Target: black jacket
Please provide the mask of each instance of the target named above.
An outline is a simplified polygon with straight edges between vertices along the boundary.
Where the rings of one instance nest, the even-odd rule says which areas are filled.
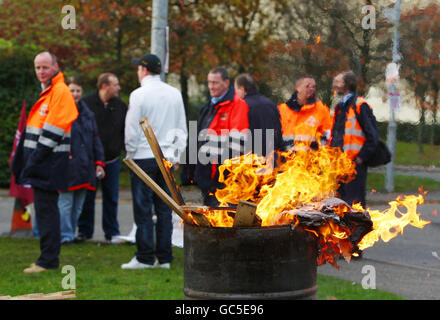
[[[124,139],[125,119],[127,111],[127,106],[120,98],[112,98],[105,107],[99,96],[98,91],[96,92],[81,99],[89,108],[94,113],[98,129],[99,135],[104,149],[105,161],[110,161],[120,156],[121,152],[125,147]]]
[[[363,103],[360,108],[357,118],[360,125],[365,135],[366,140],[358,156],[360,158],[364,161],[368,160],[373,154],[375,152],[378,141],[378,135],[376,119],[370,107],[365,103]],[[343,139],[345,131],[346,114],[350,107],[356,107],[356,100],[358,96],[354,95],[344,104],[338,104],[335,109],[335,119],[332,131],[332,141],[331,146],[343,148],[344,143]]]
[[[249,128],[251,131],[253,139],[253,152],[260,155],[266,156],[268,151],[281,149],[283,142],[279,112],[275,103],[255,90],[247,94],[244,98],[249,107],[249,112],[248,116],[249,120]],[[274,145],[268,145],[268,150],[266,150],[266,129],[274,129],[274,139],[273,141]],[[262,149],[255,145],[259,140],[255,134],[255,129],[262,129]]]
[[[82,99],[77,105],[79,115],[72,125],[71,136],[71,156],[69,157],[68,176],[68,191],[84,188],[95,190],[96,186],[96,165],[105,166],[104,159],[104,151],[98,134],[98,130],[94,115],[85,104]]]

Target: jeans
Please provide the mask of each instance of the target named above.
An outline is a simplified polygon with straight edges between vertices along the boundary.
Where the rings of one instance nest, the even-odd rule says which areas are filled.
[[[117,219],[119,182],[120,164],[119,158],[117,161],[106,163],[105,172],[105,177],[101,180],[97,180],[96,186],[97,185],[101,184],[102,190],[102,226],[106,239],[109,240],[116,235],[120,235],[119,226]],[[95,205],[96,191],[88,190],[81,214],[78,221],[78,231],[88,238],[92,238],[94,230]]]
[[[78,218],[81,213],[87,191],[86,189],[81,189],[68,192],[64,192],[59,194],[58,205],[60,213],[61,243],[75,240],[75,233],[77,225]]]
[[[171,262],[173,260],[172,251],[172,232],[173,228],[172,219],[172,211],[137,175],[130,171],[130,179],[133,203],[134,219],[137,226],[136,235],[136,244],[137,248],[136,257],[139,262],[147,264],[153,264],[156,256],[160,264]],[[139,165],[162,189],[169,193],[168,189],[155,159],[138,159],[134,162]],[[155,226],[152,217],[152,209],[153,203],[157,218]]]
[[[33,226],[33,234],[34,238],[40,238],[40,235],[38,229],[38,225],[36,217],[36,213],[34,213]]]
[[[40,239],[40,255],[37,260],[36,264],[44,268],[50,269],[59,267],[59,258],[61,242],[60,241],[60,218],[58,204],[58,192],[45,190],[34,187],[34,204]]]

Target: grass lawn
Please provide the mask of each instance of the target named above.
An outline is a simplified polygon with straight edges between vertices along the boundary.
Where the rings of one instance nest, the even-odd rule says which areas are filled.
[[[422,154],[418,152],[417,144],[413,143],[403,142],[397,142],[396,146],[395,163],[399,165],[410,165],[429,166],[433,166],[440,167],[440,146],[436,145],[423,145],[424,153]]]
[[[62,284],[63,278],[68,275],[61,272],[61,268],[65,265],[70,265],[75,268],[76,276],[76,291],[77,299],[84,300],[98,299],[103,300],[137,300],[141,299],[156,300],[179,300],[184,298],[183,291],[183,248],[174,248],[175,259],[170,270],[159,269],[133,270],[121,270],[120,265],[129,261],[133,256],[136,249],[134,245],[105,245],[90,242],[62,248],[60,259],[60,268],[39,274],[27,275],[23,274],[22,270],[37,259],[39,252],[39,242],[35,239],[0,238],[0,259],[3,263],[0,272],[0,295],[7,295],[14,296],[33,293],[47,293],[63,291]],[[402,299],[401,297],[385,292],[377,290],[365,290],[358,284],[328,276],[318,275],[318,299],[363,300],[371,299],[378,300],[393,300]]]

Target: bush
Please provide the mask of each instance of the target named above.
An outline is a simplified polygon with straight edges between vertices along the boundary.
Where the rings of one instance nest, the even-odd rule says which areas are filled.
[[[11,176],[9,166],[9,160],[18,123],[23,100],[26,101],[27,114],[38,97],[40,85],[35,76],[33,68],[33,55],[13,48],[9,46],[8,50],[0,50],[0,100],[2,103],[0,110],[1,127],[0,125],[0,187],[5,187],[9,186]],[[7,42],[2,39],[1,45],[4,47]]]
[[[397,130],[396,135],[397,141],[417,143],[419,126],[418,124],[407,123],[399,122],[397,125]],[[433,129],[435,130],[434,141],[434,145],[440,145],[440,125],[436,124],[435,125],[429,124],[424,124],[422,130],[422,143],[427,144],[431,144],[431,133]],[[387,135],[388,126],[388,122],[378,122],[378,129],[380,138],[386,141]]]

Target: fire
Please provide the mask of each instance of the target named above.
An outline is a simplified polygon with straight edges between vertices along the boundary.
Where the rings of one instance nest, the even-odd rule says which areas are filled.
[[[335,197],[340,183],[350,182],[356,174],[355,165],[339,148],[322,147],[318,149],[300,148],[295,152],[291,151],[273,154],[267,158],[257,156],[253,154],[246,154],[226,161],[219,168],[219,181],[226,186],[216,191],[215,195],[222,207],[237,205],[240,200],[256,203],[256,215],[262,226],[290,225],[303,228],[316,238],[319,245],[318,265],[328,262],[338,268],[336,261],[342,256],[348,261],[360,251],[368,248],[381,239],[386,242],[397,236],[408,224],[420,228],[431,222],[422,220],[417,212],[417,205],[423,203],[423,195],[399,197],[389,203],[390,208],[384,211],[365,209],[359,204],[350,205]],[[234,211],[208,209],[203,212],[213,227],[232,227],[234,222]]]
[[[173,166],[173,164],[164,158],[163,157],[162,161],[164,164],[166,168],[171,169]]]
[[[368,210],[369,213],[373,222],[373,230],[364,237],[358,245],[361,250],[363,250],[372,246],[380,239],[386,243],[395,237],[400,233],[403,234],[403,230],[408,224],[418,228],[422,228],[431,222],[420,219],[420,214],[417,213],[417,205],[422,204],[424,200],[421,194],[417,196],[413,195],[407,196],[403,198],[399,197],[396,200],[389,202],[390,208],[384,211],[372,210]],[[362,209],[361,205],[353,205],[357,209]],[[399,208],[405,208],[407,212],[402,212]]]
[[[262,220],[262,226],[277,225],[280,214],[284,211],[297,208],[305,203],[315,202],[330,197],[334,197],[340,181],[348,182],[355,176],[355,164],[338,148],[321,148],[317,150],[302,150],[295,152],[286,152],[278,154],[278,159],[273,161],[266,161],[263,157],[247,154],[237,158],[227,160],[219,169],[220,174],[219,181],[225,184],[225,188],[217,190],[215,194],[223,207],[229,204],[238,204],[239,200],[251,201],[258,204],[256,213]],[[277,160],[277,167],[271,166]],[[225,179],[225,171],[229,172]]]

